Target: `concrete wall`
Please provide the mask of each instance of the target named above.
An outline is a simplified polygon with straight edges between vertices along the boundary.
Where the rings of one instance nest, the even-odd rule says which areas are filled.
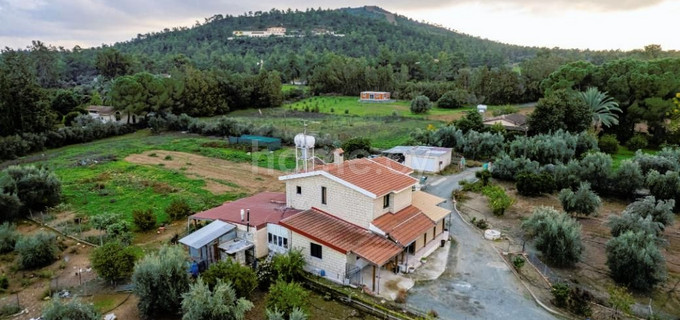
[[[288,239],[288,248],[283,247],[269,243],[268,234],[266,240],[267,246],[269,250],[278,253],[284,253],[288,251],[291,247],[290,245],[291,241],[291,231],[286,228],[282,226],[275,224],[269,223],[267,226],[267,233]]]
[[[347,262],[347,255],[337,251],[297,233],[292,230],[292,249],[300,250],[307,264],[305,269],[309,272],[319,275],[320,270],[325,270],[326,278],[336,282],[343,283],[345,276],[345,270]],[[310,243],[315,243],[321,245],[322,249],[322,259],[311,256]]]
[[[318,208],[351,223],[367,228],[373,219],[373,213],[376,202],[369,197],[362,194],[355,190],[322,176],[314,176],[310,177],[294,179],[286,181],[286,193],[287,203],[294,208],[304,210],[314,207]],[[321,204],[321,186],[327,187],[327,204]],[[296,194],[296,186],[302,187],[302,194]],[[382,209],[382,198],[379,198],[380,211]]]

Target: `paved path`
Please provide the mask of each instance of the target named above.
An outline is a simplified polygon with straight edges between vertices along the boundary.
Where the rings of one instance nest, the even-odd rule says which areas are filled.
[[[435,310],[441,319],[556,319],[552,315],[537,305],[509,269],[492,245],[482,238],[478,230],[470,227],[462,221],[458,214],[453,212],[452,219],[451,233],[458,243],[456,250],[451,250],[446,271],[438,280],[427,282],[417,283],[409,292],[407,303],[423,311]],[[474,170],[467,170],[462,173],[446,177],[443,181],[428,185],[425,191],[450,200],[451,191],[458,187],[461,180],[474,179]],[[452,203],[448,201],[441,205],[453,211]]]

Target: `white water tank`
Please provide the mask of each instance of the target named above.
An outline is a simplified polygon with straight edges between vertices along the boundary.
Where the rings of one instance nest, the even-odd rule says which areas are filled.
[[[490,229],[486,229],[484,233],[484,237],[489,240],[496,240],[500,239],[501,235],[501,232],[497,230]]]
[[[295,146],[299,148],[314,148],[315,142],[315,138],[312,136],[301,133],[295,136],[294,139]]]

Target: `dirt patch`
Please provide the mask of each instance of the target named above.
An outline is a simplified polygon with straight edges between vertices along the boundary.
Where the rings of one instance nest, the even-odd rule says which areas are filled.
[[[153,150],[138,154],[134,154],[125,158],[126,161],[137,164],[150,165],[156,165],[163,164],[164,168],[179,170],[189,177],[205,180],[206,184],[205,189],[215,194],[221,194],[227,192],[244,192],[250,194],[265,191],[282,191],[286,188],[277,178],[285,173],[277,170],[258,167],[245,163],[239,163],[181,152],[157,150]],[[153,153],[156,156],[148,156]]]

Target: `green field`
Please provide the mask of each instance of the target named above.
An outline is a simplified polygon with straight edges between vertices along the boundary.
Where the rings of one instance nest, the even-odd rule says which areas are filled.
[[[227,148],[222,143],[222,139],[175,133],[153,135],[147,130],[142,130],[132,134],[45,151],[42,155],[34,155],[17,161],[21,163],[32,163],[46,165],[55,171],[62,183],[62,191],[64,202],[70,210],[88,215],[95,215],[103,213],[121,213],[129,220],[133,210],[153,208],[160,221],[166,221],[167,217],[163,211],[173,199],[187,199],[194,209],[207,209],[228,200],[233,200],[246,194],[238,192],[215,195],[204,189],[206,182],[195,177],[189,178],[179,170],[168,169],[161,166],[132,164],[123,160],[126,156],[150,150],[162,150],[186,152],[237,162],[255,163],[262,167],[268,167],[271,159],[277,159],[281,154],[290,155],[287,149],[282,149],[272,153],[266,151],[256,152],[250,155],[245,151]],[[282,167],[276,169],[287,170],[295,167],[294,157],[286,156]],[[223,181],[217,178],[212,181],[232,186],[238,185],[239,181]]]
[[[284,108],[300,111],[309,110],[313,110],[318,106],[320,113],[343,115],[372,116],[395,116],[426,118],[432,116],[456,114],[467,111],[475,110],[475,107],[468,107],[456,109],[448,109],[433,107],[426,115],[414,114],[410,112],[410,101],[402,100],[397,100],[392,102],[378,103],[373,103],[359,102],[358,97],[340,96],[325,96],[323,97],[312,97],[284,106]],[[491,106],[489,110],[492,110],[497,107]]]
[[[631,159],[635,156],[636,151],[632,151],[628,149],[628,148],[624,146],[620,146],[617,153],[616,154],[612,154],[613,166],[612,164],[613,169],[618,169],[622,161],[626,160]],[[642,152],[649,154],[653,154],[657,152],[657,150],[647,149],[643,149]]]

